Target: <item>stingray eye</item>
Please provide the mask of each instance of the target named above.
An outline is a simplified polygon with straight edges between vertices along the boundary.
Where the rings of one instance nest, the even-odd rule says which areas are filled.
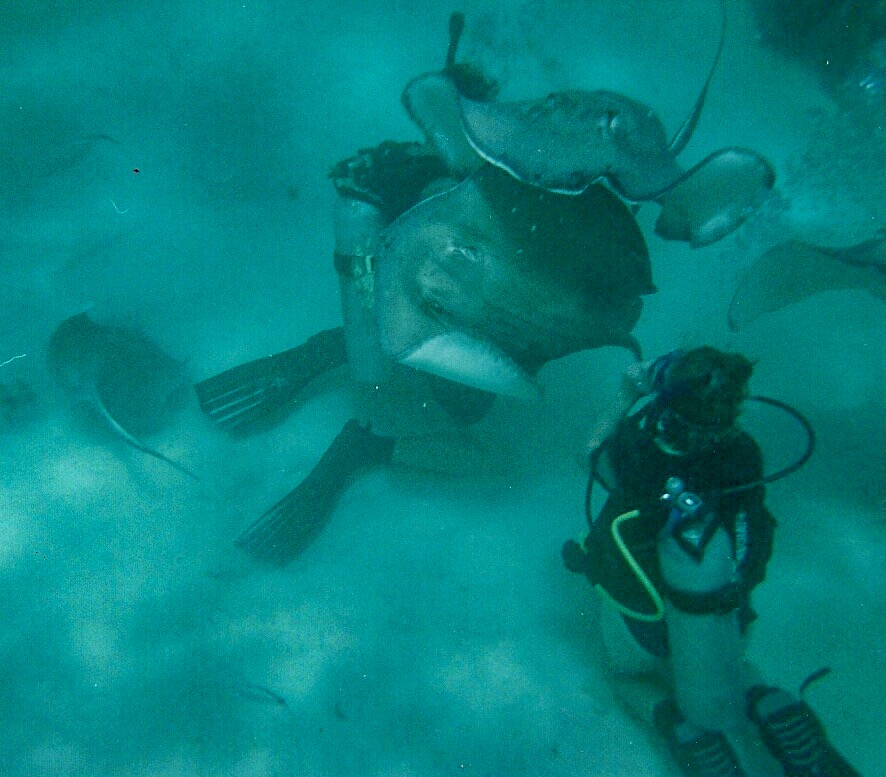
[[[605,116],[606,125],[602,132],[607,136],[619,135],[625,132],[625,117],[621,112],[615,111],[608,111]]]
[[[421,306],[428,315],[435,319],[440,320],[446,317],[448,313],[446,309],[438,300],[433,297],[425,295],[421,300]]]
[[[612,110],[605,110],[599,117],[597,123],[597,127],[601,135],[607,137],[622,130],[623,121],[619,112]]]
[[[446,259],[450,261],[474,263],[474,264],[478,262],[478,256],[471,248],[460,246],[452,246],[446,249]]]

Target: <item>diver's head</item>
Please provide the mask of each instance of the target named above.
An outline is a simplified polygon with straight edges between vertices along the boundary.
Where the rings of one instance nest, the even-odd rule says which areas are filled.
[[[670,355],[667,364],[655,377],[657,417],[653,431],[657,444],[672,453],[695,453],[709,449],[738,433],[737,421],[742,403],[748,397],[748,382],[753,370],[753,364],[741,354],[723,352],[708,346]]]

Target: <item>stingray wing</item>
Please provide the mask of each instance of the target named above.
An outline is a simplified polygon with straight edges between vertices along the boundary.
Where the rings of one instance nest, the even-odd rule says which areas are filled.
[[[869,262],[856,262],[859,253],[856,246],[843,249],[831,249],[800,241],[789,241],[769,249],[753,264],[741,280],[729,306],[728,316],[730,329],[740,329],[765,314],[775,311],[820,292],[843,289],[863,289],[886,301],[886,278],[874,258]]]
[[[776,175],[767,160],[751,149],[727,148],[715,152],[686,173],[676,185],[656,200],[663,207],[655,226],[656,233],[665,239],[689,242],[692,247],[701,247],[717,241],[734,231],[752,213],[759,207],[774,185]]]
[[[106,408],[119,424],[134,434],[144,435],[156,433],[168,425],[173,415],[186,405],[190,385],[184,363],[171,357],[154,341],[139,331],[129,327],[103,326],[104,341],[101,355],[102,359],[95,376],[97,393]]]
[[[404,89],[401,100],[408,114],[423,132],[427,141],[440,155],[449,171],[462,178],[478,168],[482,161],[467,142],[462,125],[459,104],[459,96],[453,81],[443,73],[431,73],[414,78]]]

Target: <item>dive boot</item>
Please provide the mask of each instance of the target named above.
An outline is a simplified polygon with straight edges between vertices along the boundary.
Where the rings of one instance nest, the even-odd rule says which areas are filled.
[[[232,435],[243,436],[269,429],[284,420],[296,403],[299,394],[310,382],[324,373],[346,363],[344,332],[342,326],[317,333],[295,348],[270,356],[261,358],[233,368],[196,384],[195,389],[201,409],[216,425]]]
[[[353,418],[343,428],[306,478],[290,493],[266,512],[235,540],[235,544],[257,560],[281,566],[288,564],[313,541],[326,524],[341,494],[355,476],[373,467],[390,463],[396,439],[374,434]]]
[[[667,741],[675,759],[688,777],[747,777],[724,733],[718,731],[702,729],[686,721],[673,699],[666,699],[657,705],[654,712],[654,726]]]
[[[829,741],[822,723],[807,703],[780,688],[762,685],[755,685],[749,689],[747,696],[748,706],[748,717],[758,726],[763,742],[784,770],[786,777],[861,777],[860,773],[845,760]]]

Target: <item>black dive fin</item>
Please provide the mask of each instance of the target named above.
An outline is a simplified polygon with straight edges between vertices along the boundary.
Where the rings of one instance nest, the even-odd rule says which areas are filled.
[[[288,564],[312,542],[324,527],[341,494],[357,474],[370,468],[388,463],[393,453],[395,438],[375,435],[353,418],[345,425],[307,477],[291,492],[266,512],[235,540],[235,544],[256,560],[281,566]]]
[[[229,433],[242,436],[269,429],[284,420],[295,404],[300,393],[309,383],[323,373],[343,365],[346,361],[344,332],[342,326],[317,333],[300,345],[275,355],[261,358],[233,368],[196,384],[195,389],[202,411],[218,426]]]

